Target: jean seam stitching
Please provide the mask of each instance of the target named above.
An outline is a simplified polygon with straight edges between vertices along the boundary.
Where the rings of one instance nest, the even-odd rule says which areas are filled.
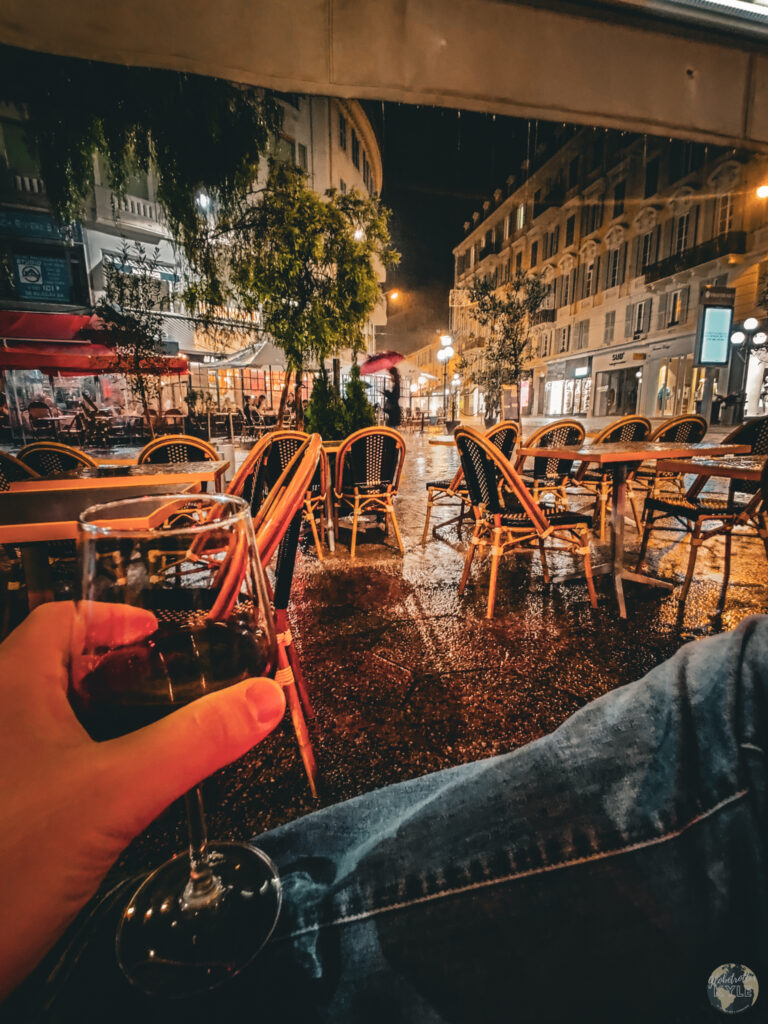
[[[536,875],[581,865],[629,853],[675,839],[691,828],[715,814],[728,805],[744,798],[748,793],[749,789],[742,789],[695,816],[684,825],[676,829],[642,841],[585,856],[563,860],[493,878],[471,883],[467,885],[439,891],[409,900],[372,908],[357,914],[343,916],[330,921],[318,923],[280,936],[280,940],[292,939],[327,928],[361,921],[390,912],[405,909],[435,900],[466,893]]]

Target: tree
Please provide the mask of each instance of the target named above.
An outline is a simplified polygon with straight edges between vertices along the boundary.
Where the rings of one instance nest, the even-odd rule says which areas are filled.
[[[547,288],[538,275],[527,274],[522,270],[517,272],[506,286],[497,290],[489,277],[474,282],[469,289],[469,297],[472,304],[469,311],[472,318],[488,331],[485,343],[483,362],[480,368],[472,371],[472,380],[480,389],[484,398],[486,417],[491,418],[500,414],[503,386],[519,384],[529,349],[531,320],[542,304]],[[518,419],[520,416],[520,404],[518,400]]]
[[[157,248],[150,252],[140,243],[129,244],[124,240],[116,260],[104,264],[105,290],[92,311],[104,322],[104,329],[94,336],[102,339],[105,332],[118,357],[118,371],[124,374],[128,385],[141,401],[150,433],[155,434],[149,411],[149,398],[160,399],[160,376],[151,370],[161,368],[163,333],[163,313],[168,304],[159,273],[159,253]]]
[[[360,429],[375,425],[375,410],[368,400],[365,383],[361,381],[360,367],[355,363],[351,368],[350,379],[347,383],[345,391],[344,404],[346,415],[346,433],[350,434]]]
[[[205,316],[205,310],[230,299],[247,311],[259,311],[263,330],[270,334],[285,354],[288,372],[277,420],[281,421],[292,371],[299,382],[302,369],[311,362],[319,364],[345,347],[357,352],[364,346],[363,328],[381,295],[375,262],[391,267],[400,258],[390,244],[387,212],[376,197],[364,196],[354,191],[344,194],[331,189],[323,198],[307,186],[305,174],[298,168],[272,161],[267,179],[256,200],[245,203],[227,217],[221,217],[211,236],[211,250],[215,255],[215,267],[198,280],[192,280],[187,291],[188,305]]]

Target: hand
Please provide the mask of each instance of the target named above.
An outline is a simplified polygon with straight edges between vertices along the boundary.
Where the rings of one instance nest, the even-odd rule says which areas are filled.
[[[172,801],[208,775],[247,752],[279,723],[285,710],[283,690],[270,679],[251,679],[204,697],[152,725],[103,744],[92,740],[77,720],[67,699],[68,667],[75,606],[64,602],[39,606],[0,646],[0,904],[4,924],[0,937],[0,1002],[35,966],[92,895],[120,851]],[[152,613],[122,605],[104,605],[89,619],[102,645],[133,642],[153,631],[157,623]]]

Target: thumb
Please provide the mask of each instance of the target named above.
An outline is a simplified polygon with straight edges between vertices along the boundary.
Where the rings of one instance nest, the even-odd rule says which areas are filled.
[[[213,772],[242,756],[271,732],[281,721],[286,706],[282,688],[270,679],[252,678],[201,698],[161,720],[137,731],[100,745],[106,748],[106,771],[110,779],[110,813],[115,827],[129,838],[145,828],[166,806]]]

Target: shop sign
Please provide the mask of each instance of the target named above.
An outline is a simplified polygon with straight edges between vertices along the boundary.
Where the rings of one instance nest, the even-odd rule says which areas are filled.
[[[644,360],[646,356],[644,352],[640,352],[636,350],[622,348],[605,355],[593,357],[592,369],[597,372],[605,372],[615,368],[620,368],[626,366],[635,361]]]
[[[17,294],[20,299],[47,302],[70,303],[70,288],[69,267],[66,259],[54,257],[15,255],[15,273]]]
[[[0,234],[7,236],[55,240],[60,241],[72,240],[78,242],[82,242],[82,235],[80,225],[76,223],[70,225],[60,226],[50,214],[4,208],[0,208]]]

